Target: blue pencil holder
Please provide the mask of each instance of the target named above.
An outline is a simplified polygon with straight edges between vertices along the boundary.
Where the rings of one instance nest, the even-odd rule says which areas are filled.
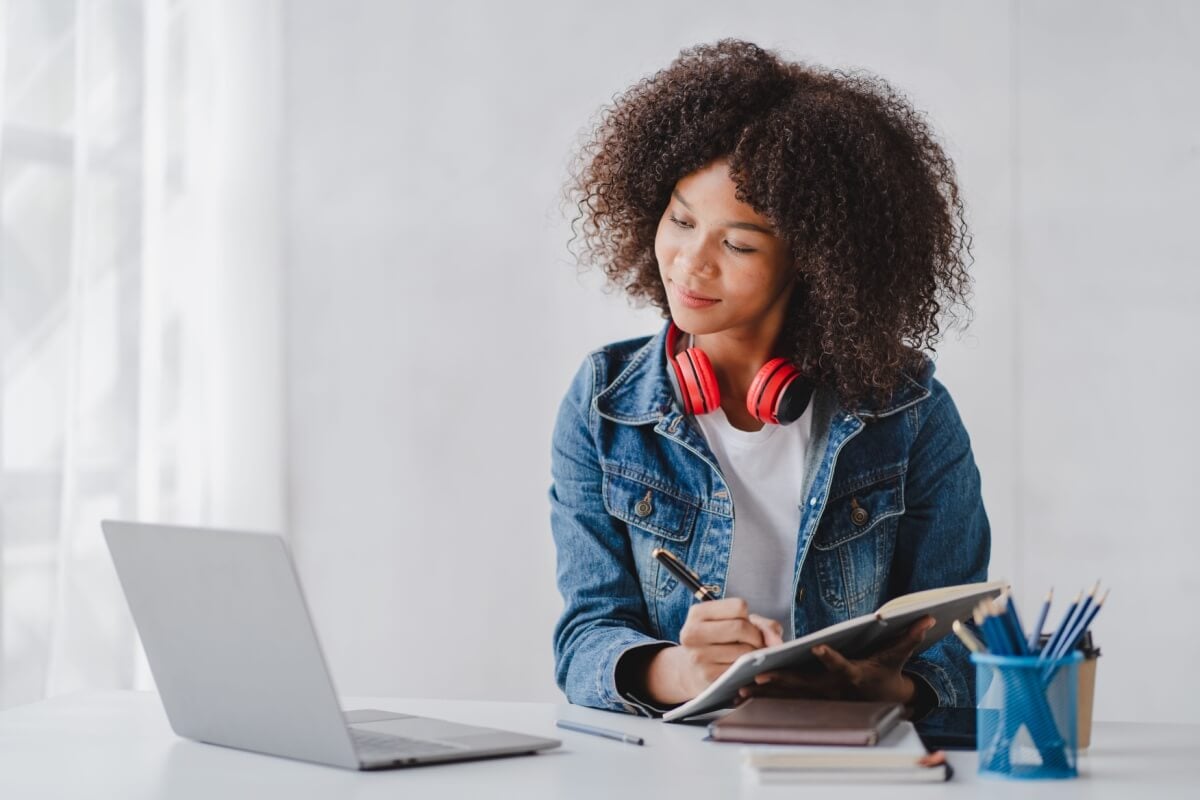
[[[1064,658],[1041,661],[1035,656],[1004,656],[980,653],[970,656],[976,667],[977,717],[977,744],[979,759],[979,773],[983,776],[1013,779],[1061,779],[1077,777],[1077,694],[1080,653],[1073,652]]]

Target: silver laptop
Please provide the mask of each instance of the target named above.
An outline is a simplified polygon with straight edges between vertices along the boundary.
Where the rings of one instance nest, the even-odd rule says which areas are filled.
[[[341,711],[285,541],[278,535],[105,520],[101,525],[171,726],[178,735],[203,742],[353,769],[376,769],[530,753],[559,746],[561,741],[379,710]]]

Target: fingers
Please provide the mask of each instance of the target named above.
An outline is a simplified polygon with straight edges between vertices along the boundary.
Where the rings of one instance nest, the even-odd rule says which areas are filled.
[[[718,600],[695,603],[689,608],[688,619],[693,620],[745,619],[749,617],[748,605],[744,599],[735,597]]]
[[[848,660],[837,651],[825,645],[820,645],[812,649],[813,653],[829,672],[839,674],[852,684],[857,682],[859,669],[855,664]]]
[[[746,619],[703,621],[693,623],[688,621],[680,632],[680,643],[688,647],[703,647],[720,644],[741,644],[747,649],[757,649],[764,646],[763,633]]]
[[[745,653],[753,651],[750,647],[744,644],[711,644],[706,646],[689,650],[694,664],[701,665],[716,665],[723,671],[739,657]]]
[[[731,644],[740,643],[751,649],[764,648],[766,641],[764,631],[750,619],[758,615],[750,615],[745,600],[740,598],[728,598],[721,600],[694,604],[689,610],[688,617],[680,634],[680,643],[689,647],[702,647],[714,644]]]
[[[783,629],[781,623],[757,614],[750,613],[749,618],[750,622],[761,631],[765,646],[771,646],[782,643],[782,633]]]
[[[699,603],[692,605],[680,634],[681,655],[686,665],[685,672],[697,686],[706,686],[723,672],[738,658],[746,653],[763,647],[768,643],[782,642],[782,626],[775,621],[750,613],[745,600],[740,598],[727,598],[722,600]]]
[[[932,616],[926,615],[910,625],[904,636],[894,644],[878,652],[872,657],[876,662],[893,667],[900,667],[910,659],[916,648],[925,637],[927,633],[936,623]]]
[[[936,622],[928,615],[911,624],[899,640],[869,656],[861,659],[848,659],[829,645],[818,645],[810,651],[824,669],[817,673],[778,670],[761,674],[755,678],[754,684],[738,692],[740,697],[771,696],[823,697],[839,699],[896,699],[908,702],[905,697],[911,695],[911,685],[904,687],[900,669]]]

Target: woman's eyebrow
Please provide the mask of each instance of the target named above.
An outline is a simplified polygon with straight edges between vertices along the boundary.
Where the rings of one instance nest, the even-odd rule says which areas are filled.
[[[728,221],[723,224],[724,227],[749,230],[758,232],[774,236],[774,232],[771,230],[750,222],[740,221]],[[688,202],[679,194],[678,190],[673,190],[672,195],[676,199],[686,208],[690,211],[694,211]]]

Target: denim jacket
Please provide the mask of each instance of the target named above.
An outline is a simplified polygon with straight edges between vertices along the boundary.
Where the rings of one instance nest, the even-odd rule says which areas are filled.
[[[729,488],[697,424],[679,408],[666,374],[665,327],[656,335],[615,343],[588,354],[560,406],[552,441],[551,525],[557,553],[557,584],[565,602],[553,639],[557,683],[571,703],[653,716],[664,711],[618,688],[615,671],[621,655],[640,645],[676,643],[694,597],[651,557],[652,549],[662,546],[679,556],[720,597],[736,528]],[[990,532],[969,439],[954,404],[927,358],[919,376],[907,376],[886,403],[846,409],[830,388],[819,385],[813,396],[812,431],[806,461],[792,599],[793,630],[799,636],[871,611],[893,597],[924,589],[985,580],[990,553]],[[906,663],[904,670],[925,680],[941,707],[974,705],[973,668],[961,643],[950,635]]]

